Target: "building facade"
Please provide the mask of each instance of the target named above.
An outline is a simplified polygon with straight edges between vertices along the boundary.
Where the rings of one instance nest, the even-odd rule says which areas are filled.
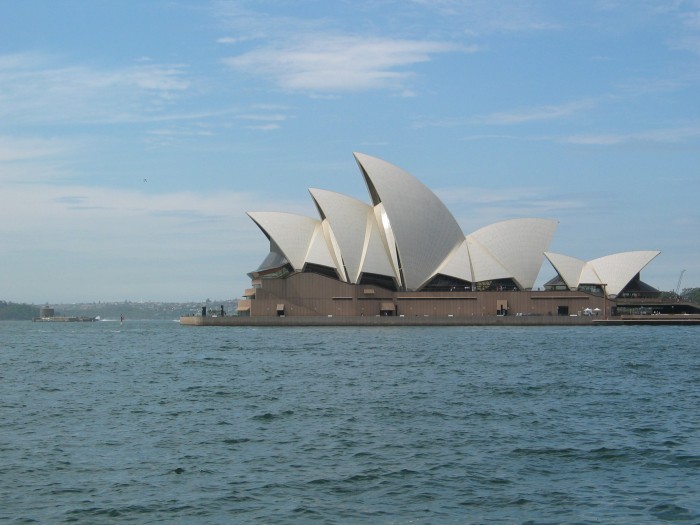
[[[587,261],[547,251],[557,226],[557,220],[536,218],[511,219],[492,224],[466,235],[442,201],[420,181],[402,169],[378,158],[359,153],[353,153],[369,193],[369,203],[331,191],[318,189],[309,190],[320,217],[315,218],[282,212],[248,212],[270,243],[270,251],[256,270],[248,274],[253,282],[238,305],[239,315],[264,316],[436,316],[467,317],[493,315],[606,315],[614,311],[617,297],[643,290],[647,293],[659,292],[640,281],[640,271],[660,252],[656,251],[625,252]],[[540,291],[532,290],[544,260],[550,262],[557,275]]]

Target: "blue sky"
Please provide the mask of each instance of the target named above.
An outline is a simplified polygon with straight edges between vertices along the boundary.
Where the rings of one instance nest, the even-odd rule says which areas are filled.
[[[0,299],[33,303],[139,300],[179,301],[238,297],[249,284],[246,273],[256,268],[268,252],[268,241],[244,212],[276,209],[317,217],[307,187],[324,188],[369,200],[351,152],[358,151],[383,158],[418,177],[442,198],[467,233],[496,221],[519,217],[555,218],[560,222],[549,250],[587,260],[621,251],[657,249],[662,252],[642,273],[642,279],[663,290],[674,290],[681,270],[686,269],[683,286],[700,286],[700,1],[608,0],[557,1],[497,0],[210,1],[190,0],[114,1],[29,0],[3,2],[0,19]],[[551,278],[555,272],[545,261],[538,282]]]

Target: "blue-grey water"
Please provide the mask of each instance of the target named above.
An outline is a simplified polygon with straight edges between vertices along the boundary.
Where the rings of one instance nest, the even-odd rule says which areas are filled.
[[[235,328],[182,327],[175,322],[0,323],[0,523],[163,524],[295,523],[460,524],[700,523],[700,327],[641,327]]]

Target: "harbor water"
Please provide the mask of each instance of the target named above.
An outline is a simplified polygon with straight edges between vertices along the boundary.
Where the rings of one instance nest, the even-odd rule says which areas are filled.
[[[169,321],[105,321],[93,323],[0,322],[0,524],[161,524],[302,523],[337,524],[589,524],[700,523],[700,327],[483,327],[321,328],[185,327]]]

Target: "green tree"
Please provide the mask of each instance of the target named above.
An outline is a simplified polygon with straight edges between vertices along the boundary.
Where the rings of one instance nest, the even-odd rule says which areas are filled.
[[[700,288],[684,288],[680,295],[683,300],[692,302],[700,305]]]
[[[22,304],[3,301],[0,301],[0,320],[30,320],[39,316],[39,308],[35,306],[27,304]]]

